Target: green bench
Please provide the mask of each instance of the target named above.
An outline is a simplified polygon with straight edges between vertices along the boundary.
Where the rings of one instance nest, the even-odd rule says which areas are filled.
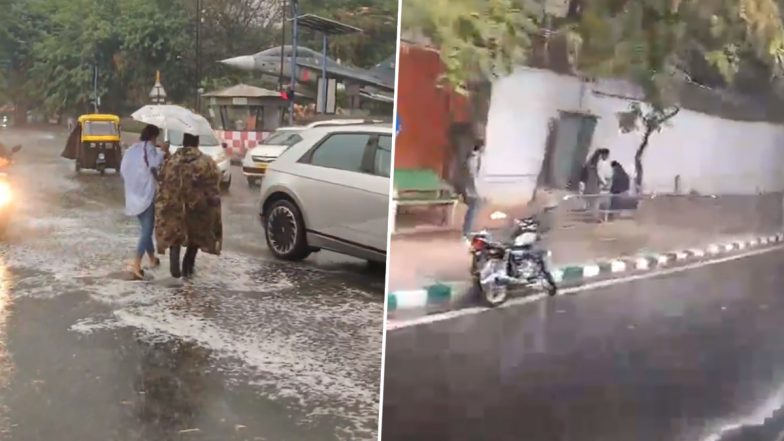
[[[394,189],[392,209],[392,232],[396,231],[396,219],[399,207],[439,207],[444,208],[443,225],[452,225],[455,212],[459,199],[450,185],[445,182],[432,169],[394,169]]]

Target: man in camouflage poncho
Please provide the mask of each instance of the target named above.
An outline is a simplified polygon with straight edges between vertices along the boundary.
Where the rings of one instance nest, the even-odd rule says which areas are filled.
[[[183,147],[166,160],[159,174],[160,183],[156,199],[156,221],[155,230],[158,252],[162,254],[169,248],[172,276],[177,278],[181,276],[190,277],[193,273],[196,255],[199,249],[210,254],[219,255],[222,247],[222,231],[221,206],[219,185],[220,181],[220,173],[213,159],[198,150],[198,137],[186,133],[183,138]],[[180,248],[187,247],[185,256],[180,267]]]

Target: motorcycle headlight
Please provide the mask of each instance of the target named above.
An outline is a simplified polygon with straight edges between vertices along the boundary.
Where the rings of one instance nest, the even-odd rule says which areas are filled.
[[[9,183],[7,182],[0,182],[0,206],[4,206],[9,204],[13,199],[13,192]]]

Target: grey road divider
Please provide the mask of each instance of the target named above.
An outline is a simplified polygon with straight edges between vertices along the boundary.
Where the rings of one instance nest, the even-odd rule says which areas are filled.
[[[784,243],[784,233],[748,238],[713,244],[703,248],[693,248],[680,251],[663,253],[643,253],[634,257],[626,257],[583,264],[562,266],[553,269],[552,273],[559,286],[575,286],[594,279],[611,277],[622,274],[640,273],[702,260],[708,260],[714,257]],[[469,280],[450,282],[440,282],[414,290],[391,291],[387,296],[388,313],[422,310],[426,312],[430,309],[440,311],[457,308],[472,291],[472,284]]]

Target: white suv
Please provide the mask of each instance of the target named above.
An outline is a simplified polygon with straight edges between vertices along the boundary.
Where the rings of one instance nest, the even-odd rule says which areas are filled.
[[[302,260],[313,252],[325,249],[383,264],[386,259],[392,136],[393,132],[391,125],[333,125],[302,130],[298,134],[302,139],[284,151],[279,158],[268,166],[261,188],[260,214],[269,248],[276,257],[287,260]]]

